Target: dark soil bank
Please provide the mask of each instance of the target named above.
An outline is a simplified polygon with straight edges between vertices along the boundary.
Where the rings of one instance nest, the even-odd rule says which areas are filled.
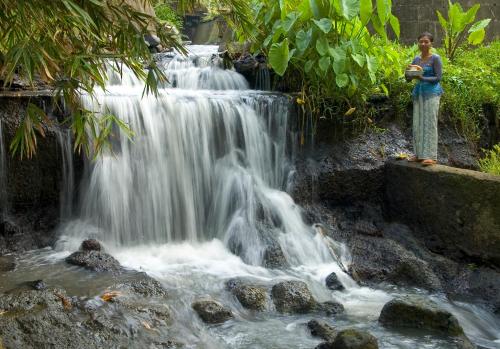
[[[442,291],[455,298],[462,299],[476,299],[483,302],[495,312],[500,312],[500,278],[498,256],[500,237],[499,205],[500,189],[500,179],[496,176],[442,166],[424,168],[417,164],[409,164],[404,160],[394,160],[399,153],[411,153],[410,140],[403,130],[392,123],[383,132],[371,131],[346,141],[321,143],[311,150],[302,152],[297,163],[297,172],[292,193],[293,198],[304,207],[304,214],[310,223],[321,223],[332,237],[346,243],[352,255],[353,261],[350,272],[354,278],[363,283],[372,284],[387,282],[403,286],[413,286],[433,291]],[[454,153],[443,153],[448,147],[440,146],[440,162],[454,164],[461,158],[462,164],[474,162],[465,143],[455,141]]]

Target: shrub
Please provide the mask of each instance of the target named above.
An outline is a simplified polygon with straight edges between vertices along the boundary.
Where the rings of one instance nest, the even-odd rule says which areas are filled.
[[[479,160],[478,164],[481,171],[497,175],[500,175],[500,144],[496,144],[492,150],[487,151],[485,157]]]

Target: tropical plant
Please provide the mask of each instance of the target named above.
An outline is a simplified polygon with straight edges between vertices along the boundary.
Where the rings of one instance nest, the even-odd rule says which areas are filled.
[[[485,157],[479,160],[478,164],[481,171],[493,174],[500,175],[500,144],[495,144],[492,150],[486,151]]]
[[[256,25],[251,37],[240,34],[240,38],[252,41],[252,51],[266,53],[270,65],[276,74],[288,80],[288,83],[301,90],[300,104],[307,106],[309,111],[318,115],[338,115],[339,110],[331,106],[342,104],[349,115],[353,113],[355,107],[361,107],[369,92],[377,85],[386,93],[386,88],[381,82],[381,77],[400,74],[399,68],[394,69],[394,65],[399,64],[399,52],[394,45],[384,45],[387,41],[386,25],[390,25],[397,36],[399,36],[399,21],[391,12],[391,0],[353,0],[262,0],[254,2],[254,21]],[[366,28],[370,24],[374,29],[374,35]]]
[[[440,11],[436,11],[439,21],[445,33],[444,45],[446,54],[449,59],[453,61],[458,48],[464,43],[465,38],[470,45],[478,45],[483,42],[485,35],[485,29],[488,25],[491,19],[483,19],[472,24],[480,7],[480,4],[476,4],[466,11],[464,11],[458,2],[452,3],[451,0],[448,0],[448,19],[444,18]]]

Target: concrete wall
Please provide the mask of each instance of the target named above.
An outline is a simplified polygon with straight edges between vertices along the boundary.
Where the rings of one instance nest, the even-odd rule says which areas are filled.
[[[440,45],[443,35],[436,14],[437,9],[447,18],[447,8],[448,0],[419,0],[415,1],[403,0],[393,0],[393,13],[399,18],[401,26],[401,42],[408,44],[414,43],[419,34],[425,31],[429,31],[435,35],[437,44]],[[475,19],[491,18],[492,20],[486,30],[487,39],[490,40],[500,38],[500,0],[458,0],[465,10],[477,3],[481,5]]]
[[[442,254],[480,264],[485,263],[500,267],[500,176],[439,165],[425,168],[418,164],[412,164],[405,161],[387,163],[385,174],[386,189],[385,202],[385,212],[389,219],[407,224],[412,227],[415,235],[423,241],[430,250]]]

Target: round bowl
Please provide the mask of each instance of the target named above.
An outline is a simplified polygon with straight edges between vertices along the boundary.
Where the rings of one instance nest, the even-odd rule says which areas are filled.
[[[423,70],[406,70],[405,73],[406,76],[409,77],[415,77],[422,76],[423,74]]]

